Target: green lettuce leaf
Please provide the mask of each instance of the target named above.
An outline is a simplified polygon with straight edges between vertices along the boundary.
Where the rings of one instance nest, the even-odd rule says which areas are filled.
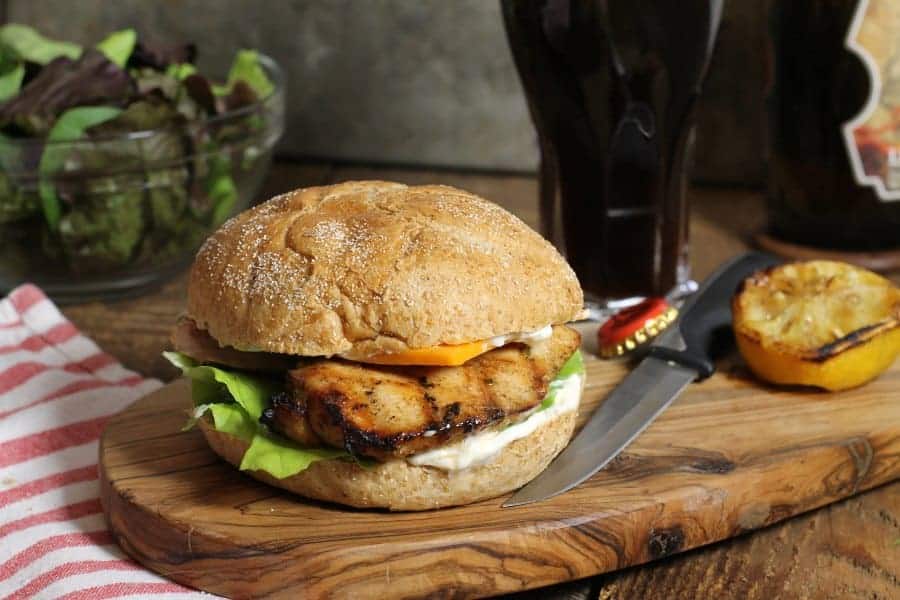
[[[259,419],[272,394],[283,389],[282,383],[267,378],[200,364],[189,356],[176,352],[163,352],[164,357],[192,380],[192,393],[195,410],[185,427],[189,430],[208,410],[212,415],[216,430],[241,438],[250,443],[239,467],[243,470],[262,470],[277,478],[285,478],[300,472],[316,461],[339,458],[347,459],[351,456],[344,450],[329,448],[304,448],[271,432],[260,423]]]
[[[109,35],[103,40],[97,44],[96,48],[101,52],[112,62],[121,67],[125,66],[134,50],[137,39],[137,33],[132,29],[127,29],[115,32]]]
[[[164,352],[163,355],[173,364],[181,369],[184,375],[194,380],[209,384],[219,384],[225,388],[233,401],[240,405],[253,420],[258,420],[267,406],[269,397],[283,388],[282,382],[271,379],[248,374],[240,371],[232,371],[206,365],[198,365],[194,360],[187,356],[176,352]],[[195,405],[209,403],[212,395],[211,390],[217,386],[201,386],[201,396],[198,400],[195,396]]]
[[[11,66],[0,75],[0,102],[3,102],[14,96],[19,92],[25,73],[25,67],[23,63],[19,62]]]
[[[186,169],[178,168],[146,172],[147,178],[146,184],[151,218],[155,233],[161,235],[170,235],[179,231],[183,225],[187,225],[182,216],[188,208],[187,188],[189,176]]]
[[[258,422],[254,421],[241,406],[234,403],[228,404],[220,403],[210,405],[210,410],[213,416],[214,424],[217,430],[223,432],[227,433],[248,441],[252,441],[257,434],[259,430]]]
[[[236,55],[229,72],[225,86],[214,86],[214,92],[218,95],[224,95],[230,92],[238,81],[243,81],[262,99],[268,97],[272,92],[274,88],[259,60],[259,53],[254,50],[240,50]]]
[[[83,106],[70,109],[61,115],[49,133],[47,141],[51,142],[63,140],[76,140],[82,137],[85,131],[90,128],[116,117],[122,112],[121,108],[105,106]]]
[[[250,446],[245,453],[240,466],[240,470],[259,470],[264,471],[279,479],[289,477],[306,469],[315,461],[346,457],[348,453],[342,450],[327,448],[309,449],[301,448],[294,443],[277,436],[257,433],[253,438]]]
[[[165,74],[179,81],[183,80],[189,76],[197,73],[196,67],[190,63],[175,63],[166,67]]]
[[[203,404],[199,405],[195,405],[194,411],[192,411],[191,415],[181,430],[182,432],[187,431],[195,427],[197,422],[213,405],[211,404]]]
[[[201,404],[197,405],[186,424],[182,427],[182,431],[187,431],[193,428],[199,419],[208,412],[212,414],[215,428],[219,431],[230,434],[250,442],[257,433],[257,427],[247,413],[240,405],[231,402],[227,403]],[[204,384],[207,382],[198,382]]]
[[[555,380],[560,380],[565,379],[575,374],[579,374],[584,375],[585,369],[583,358],[580,350],[576,350],[563,366],[555,378]]]
[[[580,350],[576,350],[563,366],[549,386],[547,394],[538,409],[540,411],[550,408],[555,402],[557,393],[564,380],[574,375],[578,374],[584,377],[585,371],[583,357]]]
[[[85,194],[59,218],[57,230],[59,243],[74,270],[80,272],[114,267],[125,264],[130,260],[141,238],[144,228],[144,218],[141,202],[142,192],[138,189],[119,193],[105,191],[106,184],[115,180],[107,178],[86,180]]]
[[[213,206],[212,223],[215,227],[221,225],[230,215],[238,199],[238,193],[234,181],[231,176],[230,159],[221,155],[212,155],[209,161],[210,172],[205,181],[205,191]]]
[[[53,40],[45,37],[32,28],[25,25],[12,23],[0,27],[0,45],[10,49],[23,60],[44,65],[61,56],[77,60],[82,54],[82,48],[76,44]]]
[[[86,106],[69,109],[61,115],[48,134],[47,141],[52,142],[63,140],[74,140],[82,137],[87,129],[116,117],[121,113],[121,109],[113,107],[99,106]],[[39,171],[42,176],[39,185],[39,191],[46,221],[52,230],[56,230],[59,224],[61,215],[60,203],[53,184],[49,177],[58,171],[63,163],[67,149],[59,149],[50,144],[42,155],[39,165]]]

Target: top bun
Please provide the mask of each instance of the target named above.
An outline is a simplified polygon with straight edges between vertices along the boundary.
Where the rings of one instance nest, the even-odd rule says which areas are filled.
[[[582,310],[583,294],[574,273],[552,245],[509,212],[475,195],[448,186],[414,186],[378,181],[364,181],[296,190],[276,197],[229,220],[202,245],[191,270],[188,291],[188,315],[224,347],[311,356],[342,354],[350,358],[444,344],[458,344],[571,320]]]

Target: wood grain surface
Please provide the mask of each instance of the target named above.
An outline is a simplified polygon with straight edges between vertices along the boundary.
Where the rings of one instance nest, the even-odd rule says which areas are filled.
[[[499,499],[441,511],[400,514],[355,510],[299,499],[256,482],[216,459],[197,431],[180,432],[190,402],[187,382],[176,381],[110,420],[102,438],[100,462],[103,500],[115,539],[133,558],[175,580],[219,594],[238,597],[357,598],[480,597],[537,587],[644,563],[750,531],[900,477],[900,403],[896,402],[900,365],[866,387],[839,394],[777,389],[761,385],[737,365],[691,388],[609,467],[575,490],[544,502],[502,510]],[[625,372],[624,365],[590,359],[582,413],[587,416]]]
[[[900,597],[900,480],[857,496],[744,535],[647,564],[602,575],[509,595],[508,600],[563,600],[653,598],[685,599],[715,597],[722,600],[741,599],[800,598],[814,600],[857,598],[888,600]],[[168,381],[178,373],[159,356],[168,346],[168,333],[185,300],[185,276],[181,276],[142,298],[110,303],[91,303],[63,308],[66,315],[80,328],[131,369]],[[500,203],[534,226],[537,219],[537,182],[533,176],[483,173],[462,173],[450,170],[423,170],[277,162],[260,197],[264,198],[297,187],[367,177],[415,183],[428,182],[451,184],[471,190]],[[706,276],[719,262],[747,248],[749,240],[765,221],[762,193],[749,189],[707,187],[691,189],[691,265],[697,278]]]

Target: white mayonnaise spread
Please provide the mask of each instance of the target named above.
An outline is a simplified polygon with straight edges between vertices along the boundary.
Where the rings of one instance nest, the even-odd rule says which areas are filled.
[[[488,345],[493,348],[501,347],[509,343],[517,342],[529,345],[533,345],[551,338],[552,336],[552,325],[548,325],[537,330],[526,332],[518,332],[492,337],[487,340]]]
[[[460,470],[487,463],[497,456],[501,450],[514,441],[528,436],[544,424],[566,413],[576,410],[579,405],[582,388],[582,374],[576,373],[564,379],[552,382],[549,393],[555,393],[554,403],[543,411],[538,407],[525,414],[525,419],[500,430],[487,431],[468,436],[456,443],[417,454],[407,458],[409,463],[419,466],[430,466],[449,471]]]

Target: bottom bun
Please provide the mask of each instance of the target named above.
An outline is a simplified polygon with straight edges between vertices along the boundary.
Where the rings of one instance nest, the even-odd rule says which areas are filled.
[[[262,471],[246,471],[254,478],[305,497],[362,508],[384,508],[396,511],[426,510],[470,503],[499,496],[522,486],[540,474],[568,443],[575,427],[576,412],[572,411],[549,421],[528,436],[511,443],[490,463],[450,472],[432,467],[413,465],[402,459],[388,461],[371,468],[363,468],[354,462],[342,460],[324,460],[313,463],[306,470],[285,479],[277,479]],[[198,422],[211,448],[232,465],[238,466],[248,446],[246,441],[214,429],[206,417]]]

